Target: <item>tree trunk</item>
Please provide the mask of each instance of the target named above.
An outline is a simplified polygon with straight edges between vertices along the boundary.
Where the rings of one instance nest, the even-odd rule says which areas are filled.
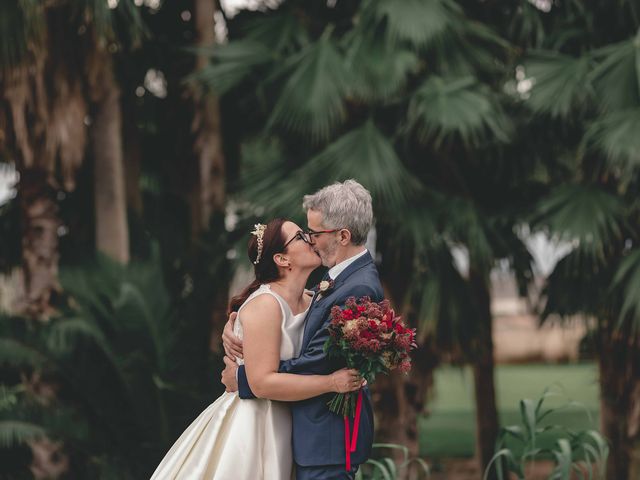
[[[18,198],[21,214],[23,267],[22,272],[24,283],[22,298],[18,299],[16,311],[32,318],[47,319],[54,313],[55,309],[51,302],[53,294],[60,290],[57,278],[59,253],[58,252],[58,230],[60,223],[56,198],[56,190],[52,187],[49,173],[40,169],[34,168],[21,171],[18,189]]]
[[[496,401],[494,378],[494,366],[492,332],[492,319],[488,281],[485,277],[471,270],[469,276],[469,280],[478,314],[479,329],[478,344],[474,353],[476,360],[473,366],[475,399],[476,405],[476,454],[482,473],[486,470],[494,454],[499,430],[499,422]],[[489,478],[495,478],[494,468]]]
[[[372,398],[376,415],[376,441],[397,444],[407,447],[411,457],[419,457],[419,420],[426,412],[428,395],[433,385],[433,374],[438,362],[438,358],[431,343],[427,340],[420,344],[418,348],[412,352],[412,368],[407,376],[396,372],[388,376],[380,375],[372,389]],[[413,269],[414,253],[412,249],[401,249],[391,243],[383,232],[391,230],[381,224],[377,231],[377,246],[382,254],[383,262],[380,266],[380,275],[385,291],[385,297],[390,299],[393,307],[399,311],[407,324],[415,326],[417,316],[412,302],[407,300],[410,286],[411,276],[406,273]],[[402,460],[403,456],[398,450],[381,453],[391,456],[397,461]],[[398,480],[409,478],[410,471],[398,471]]]
[[[609,442],[610,451],[607,463],[607,479],[614,480],[630,478],[634,448],[640,438],[640,347],[628,341],[630,335],[616,333],[612,334],[601,327],[600,334],[599,365],[600,399],[600,426],[601,432]]]
[[[372,394],[376,415],[376,437],[381,441],[402,445],[408,448],[410,457],[418,457],[420,453],[419,446],[419,420],[426,412],[426,404],[429,392],[433,385],[433,374],[438,362],[437,358],[430,346],[422,345],[412,353],[412,370],[407,376],[396,372],[388,376],[380,376],[376,381]],[[400,472],[399,479],[407,477],[409,472]]]
[[[194,104],[194,115],[191,127],[194,137],[194,151],[197,167],[197,184],[193,193],[192,206],[192,233],[195,237],[209,226],[210,219],[215,212],[224,212],[226,199],[225,170],[225,160],[222,146],[221,121],[219,102],[218,98],[212,93],[206,94],[197,86],[192,88],[191,92]],[[216,8],[215,2],[210,0],[194,0],[194,16],[197,47],[213,47],[215,43],[215,24],[213,20]],[[206,56],[196,56],[195,72],[207,66],[210,59]]]
[[[131,94],[129,97],[124,100],[123,107],[124,116],[123,121],[124,165],[124,169],[126,197],[126,204],[129,209],[138,216],[141,217],[143,213],[143,201],[140,186],[140,181],[142,166],[142,149],[138,129],[135,120],[135,110],[133,107],[135,100]]]
[[[112,60],[108,53],[98,47],[93,63],[92,92],[94,96],[94,116],[91,131],[91,144],[94,160],[96,224],[96,249],[121,263],[129,262],[129,243],[123,158],[120,92],[114,76]]]
[[[196,238],[211,226],[213,216],[221,216],[224,220],[226,201],[226,173],[221,130],[221,116],[218,98],[211,93],[206,94],[195,85],[191,90],[194,112],[191,130],[194,136],[194,153],[196,168],[196,184],[191,193],[192,238]],[[209,0],[194,0],[194,17],[196,36],[196,47],[213,47],[215,43],[215,30],[214,15],[216,11],[216,2]],[[213,351],[221,353],[220,337],[226,320],[226,309],[228,301],[229,282],[218,281],[216,291],[212,293],[210,349]],[[196,72],[206,67],[209,61],[208,56],[197,56],[195,66]],[[224,221],[220,224],[224,229]]]

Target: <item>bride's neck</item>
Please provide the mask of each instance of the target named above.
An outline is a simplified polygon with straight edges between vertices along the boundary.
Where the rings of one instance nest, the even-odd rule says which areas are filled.
[[[283,277],[271,283],[272,288],[293,306],[299,304],[303,297],[306,284],[311,271],[300,271],[296,272],[289,272]]]

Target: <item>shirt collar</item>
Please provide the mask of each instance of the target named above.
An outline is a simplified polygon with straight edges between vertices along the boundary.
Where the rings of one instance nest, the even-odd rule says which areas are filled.
[[[366,254],[369,250],[365,249],[363,251],[337,264],[329,269],[328,274],[331,279],[334,280],[352,263],[359,258]]]

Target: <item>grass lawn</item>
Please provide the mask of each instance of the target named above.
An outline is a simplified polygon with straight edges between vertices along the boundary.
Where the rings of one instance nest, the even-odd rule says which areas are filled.
[[[583,407],[573,406],[551,414],[544,424],[561,424],[574,429],[597,429],[599,404],[598,396],[597,367],[593,362],[569,365],[540,364],[528,365],[508,365],[498,366],[496,370],[496,383],[498,407],[501,425],[520,424],[519,400],[525,398],[538,399],[546,387],[551,387],[561,395],[557,398],[550,398],[544,402],[546,406],[557,407],[571,401],[580,403]],[[465,457],[473,455],[474,449],[475,421],[472,371],[467,368],[444,367],[437,370],[435,376],[435,396],[429,403],[431,415],[420,420],[420,455],[432,457]],[[554,442],[556,438],[550,437],[543,443]]]

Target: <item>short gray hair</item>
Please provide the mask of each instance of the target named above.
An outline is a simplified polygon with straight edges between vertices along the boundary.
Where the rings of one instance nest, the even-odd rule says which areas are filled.
[[[356,245],[364,245],[373,223],[372,197],[368,190],[355,180],[349,179],[342,183],[338,182],[325,187],[311,195],[305,195],[303,199],[303,207],[305,211],[310,210],[319,211],[322,215],[322,222],[325,227],[332,229],[344,228],[351,232],[352,243]]]

